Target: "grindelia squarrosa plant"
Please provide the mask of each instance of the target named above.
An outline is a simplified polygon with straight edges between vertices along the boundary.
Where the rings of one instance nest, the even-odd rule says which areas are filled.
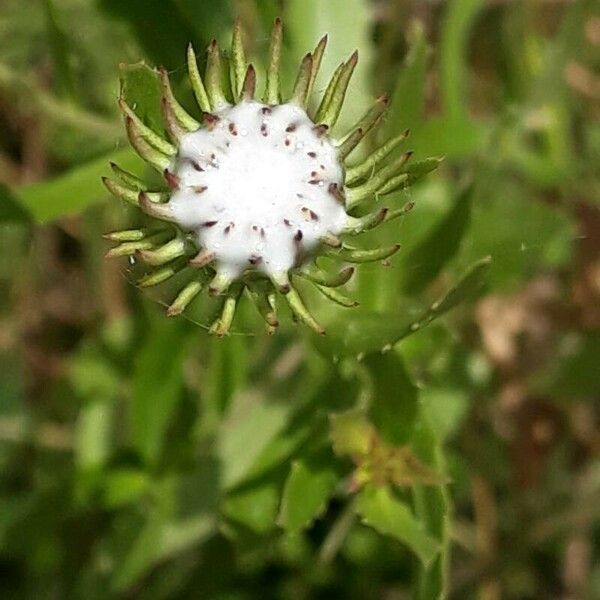
[[[389,139],[360,162],[351,161],[352,152],[385,115],[389,99],[380,96],[349,131],[338,133],[335,129],[358,59],[357,51],[337,67],[314,111],[310,100],[327,42],[327,35],[302,59],[291,95],[283,97],[279,77],[282,43],[282,23],[276,18],[271,35],[264,91],[257,95],[255,67],[246,60],[240,23],[235,24],[229,62],[229,86],[216,39],[208,46],[205,76],[201,76],[195,51],[190,44],[187,56],[188,75],[201,114],[196,119],[175,99],[166,69],[159,69],[162,113],[169,141],[147,126],[122,96],[119,100],[129,140],[136,152],[165,178],[163,189],[156,189],[113,163],[114,178],[103,181],[112,194],[135,205],[158,222],[158,226],[112,232],[105,237],[119,244],[108,252],[109,256],[136,256],[149,270],[137,283],[142,287],[157,285],[184,271],[192,272],[168,307],[168,315],[179,315],[202,290],[223,298],[220,314],[209,330],[217,336],[229,333],[237,305],[244,292],[254,302],[272,333],[278,325],[277,294],[286,300],[295,318],[322,335],[326,332],[305,305],[296,287],[296,278],[307,280],[328,299],[349,308],[357,304],[336,289],[348,282],[355,270],[352,264],[386,260],[399,250],[399,244],[362,250],[347,241],[387,221],[403,216],[413,204],[392,210],[383,207],[367,210],[381,197],[407,187],[439,165],[437,157],[411,162],[411,152],[399,150],[410,133],[406,130]],[[333,275],[318,268],[317,259],[323,254],[348,264]]]

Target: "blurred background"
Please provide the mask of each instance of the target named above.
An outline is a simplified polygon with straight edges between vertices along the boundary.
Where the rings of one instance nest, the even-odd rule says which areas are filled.
[[[3,598],[287,598],[366,598],[590,599],[600,597],[600,477],[598,416],[600,335],[600,6],[583,0],[1,0],[0,11],[0,591]],[[373,234],[366,244],[402,242],[403,249],[388,268],[366,264],[351,288],[362,308],[333,310],[322,297],[306,299],[328,329],[327,341],[317,342],[288,319],[274,337],[266,336],[251,305],[242,306],[232,335],[219,341],[206,335],[208,300],[201,297],[185,318],[166,319],[161,305],[169,300],[169,289],[149,293],[135,287],[127,262],[105,260],[104,231],[140,224],[140,214],[109,197],[99,182],[112,159],[143,175],[145,166],[129,151],[116,105],[120,76],[128,84],[137,71],[120,63],[166,65],[184,102],[191,98],[184,70],[186,45],[192,40],[200,55],[214,36],[227,48],[235,15],[243,20],[249,56],[262,68],[272,21],[279,14],[285,21],[284,83],[293,81],[298,60],[327,32],[330,37],[324,76],[356,47],[361,55],[342,120],[350,124],[372,98],[387,91],[393,99],[380,139],[409,127],[415,156],[446,155],[440,168],[412,189],[394,195],[392,205],[415,201],[411,215]],[[353,408],[369,418],[349,424],[359,441],[371,434],[419,459],[403,481],[357,493],[350,483],[354,469],[368,469],[341,442],[341,419]],[[452,310],[428,325],[427,307],[442,297]]]

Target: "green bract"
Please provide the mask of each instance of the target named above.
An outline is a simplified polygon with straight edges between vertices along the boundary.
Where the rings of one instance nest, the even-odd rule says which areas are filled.
[[[210,331],[221,336],[229,332],[238,302],[244,291],[253,300],[271,332],[278,326],[276,298],[283,295],[296,318],[320,334],[326,333],[306,307],[295,286],[297,276],[311,282],[325,297],[348,308],[357,304],[335,289],[347,283],[355,269],[344,265],[336,276],[318,270],[314,259],[324,254],[350,264],[385,260],[399,250],[399,244],[366,250],[356,248],[344,241],[406,213],[413,204],[394,210],[383,208],[364,214],[368,202],[407,187],[440,164],[437,158],[411,163],[411,152],[392,155],[407,138],[408,130],[390,139],[359,164],[348,164],[348,157],[369,131],[379,124],[388,106],[387,97],[380,97],[348,132],[339,134],[334,131],[359,56],[356,51],[336,69],[316,110],[307,108],[327,41],[326,35],[302,60],[292,93],[284,102],[279,79],[282,33],[281,21],[277,18],[272,31],[264,94],[256,98],[256,69],[246,61],[240,25],[235,26],[229,63],[231,84],[225,90],[223,67],[217,42],[210,43],[204,79],[200,74],[196,54],[190,45],[187,57],[189,78],[202,115],[198,119],[189,114],[174,97],[166,69],[159,69],[162,112],[169,141],[148,127],[122,96],[119,100],[130,142],[139,155],[164,176],[165,188],[153,190],[142,180],[112,164],[115,178],[103,181],[112,194],[137,206],[159,222],[156,227],[114,232],[105,237],[117,243],[108,256],[137,256],[149,269],[137,283],[142,287],[155,286],[186,270],[186,282],[168,307],[167,315],[179,315],[205,287],[210,295],[223,296],[222,312]]]

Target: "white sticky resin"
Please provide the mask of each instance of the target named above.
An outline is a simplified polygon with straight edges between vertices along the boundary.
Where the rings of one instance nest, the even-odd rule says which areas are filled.
[[[326,134],[315,126],[303,109],[293,104],[270,106],[257,102],[246,101],[215,113],[216,118],[201,129],[183,136],[173,170],[178,180],[178,188],[173,194],[170,204],[175,220],[182,229],[192,232],[200,248],[214,253],[218,271],[236,277],[249,268],[255,268],[269,275],[286,271],[304,260],[327,233],[340,234],[346,219],[345,208],[333,192],[343,186],[343,171],[334,146]]]

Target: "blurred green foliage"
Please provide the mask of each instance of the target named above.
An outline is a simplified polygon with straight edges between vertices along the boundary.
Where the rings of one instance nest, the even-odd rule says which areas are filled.
[[[387,0],[222,0],[218,1],[4,0],[0,6],[0,591],[3,598],[421,598],[594,598],[600,595],[598,415],[600,220],[599,9],[593,1],[453,0],[438,2]],[[228,42],[235,14],[243,20],[251,56],[260,64],[275,15],[284,18],[286,58],[283,81],[291,84],[298,59],[326,32],[331,36],[323,70],[326,75],[356,47],[362,56],[341,126],[361,112],[372,95],[392,93],[392,107],[379,137],[410,128],[415,156],[446,155],[442,167],[414,187],[391,198],[394,206],[415,202],[411,215],[376,232],[378,245],[402,243],[403,250],[390,267],[364,265],[353,286],[359,309],[334,308],[315,295],[308,298],[329,334],[317,339],[289,322],[273,338],[262,334],[256,314],[242,306],[236,332],[222,341],[207,336],[206,327],[215,301],[200,297],[186,318],[168,320],[161,309],[170,289],[151,295],[129,284],[129,266],[103,261],[102,232],[137,222],[138,216],[108,198],[99,181],[112,160],[141,175],[145,167],[127,147],[115,105],[120,77],[146,121],[160,128],[151,72],[139,62],[169,67],[184,102],[192,96],[183,75],[186,44],[205,47],[214,36]]]

